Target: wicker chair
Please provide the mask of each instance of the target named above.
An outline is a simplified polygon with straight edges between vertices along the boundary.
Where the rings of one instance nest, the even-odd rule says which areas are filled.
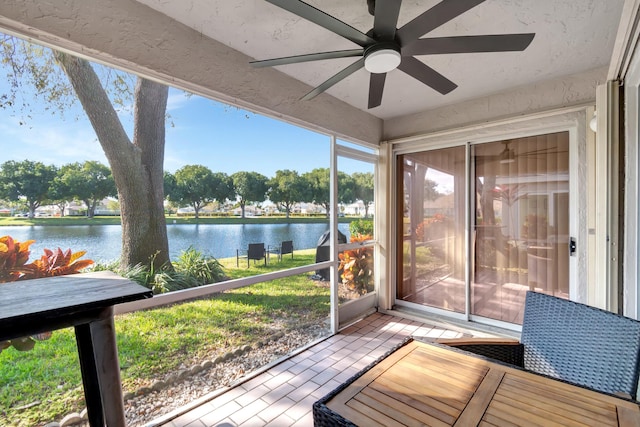
[[[640,322],[606,311],[549,295],[528,291],[526,297],[524,318],[520,342],[504,340],[494,340],[487,342],[464,339],[442,340],[438,342],[518,366],[531,371],[603,392],[636,399],[640,358]]]

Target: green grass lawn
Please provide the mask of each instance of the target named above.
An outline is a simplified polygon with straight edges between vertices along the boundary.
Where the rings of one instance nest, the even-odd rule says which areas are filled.
[[[259,341],[272,334],[284,324],[294,327],[311,323],[321,324],[329,314],[329,288],[317,286],[306,274],[272,281],[218,294],[208,298],[167,307],[117,316],[115,320],[124,392],[137,390],[140,386],[149,385],[153,376],[174,371],[183,363],[188,366],[199,359],[212,359],[233,349]],[[19,352],[11,348],[0,353],[0,426],[29,426],[60,419],[67,413],[80,410],[84,405],[74,334],[72,329],[55,331],[51,340],[37,343],[33,351]],[[286,257],[280,263],[273,261],[267,266],[257,263],[249,268],[235,268],[235,258],[220,260],[229,278],[239,278],[314,263],[315,250],[296,251],[293,261]],[[25,409],[18,409],[34,402],[41,403]]]

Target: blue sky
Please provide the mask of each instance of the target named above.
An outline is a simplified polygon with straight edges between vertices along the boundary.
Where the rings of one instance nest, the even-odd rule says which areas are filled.
[[[172,172],[187,164],[199,164],[209,167],[212,171],[230,174],[242,170],[259,172],[271,178],[277,169],[291,169],[303,173],[315,168],[329,166],[329,137],[318,133],[197,96],[186,96],[180,90],[170,89],[167,109],[169,116],[166,129],[165,170]],[[97,160],[107,165],[106,159],[89,122],[78,104],[61,117],[59,113],[54,114],[45,110],[46,104],[34,100],[30,93],[24,93],[25,100],[31,107],[30,117],[19,111],[0,109],[0,163],[10,160],[20,161],[28,159],[58,166],[76,161]],[[373,171],[371,165],[350,161],[342,161],[339,168],[350,174],[356,171]],[[121,116],[128,133],[132,134],[132,121],[130,112],[122,112]],[[0,78],[0,94],[7,92],[7,83]],[[6,74],[5,70],[0,70],[0,74]]]
[[[230,174],[239,170],[249,170],[259,172],[267,176],[273,176],[278,169],[291,169],[303,172],[319,167],[329,167],[329,137],[276,120],[225,105],[200,97],[185,97],[177,91],[172,91],[168,110],[175,127],[167,126],[167,144],[165,156],[165,169],[173,171],[184,164],[191,164],[201,162],[214,171],[221,171]]]
[[[165,157],[165,170],[172,172],[187,164],[202,164],[213,170],[230,174],[242,170],[256,171],[272,177],[278,169],[291,169],[303,172],[319,167],[329,167],[329,137],[282,122],[196,96],[186,97],[182,92],[172,89],[169,96]],[[90,124],[79,107],[65,114],[64,118],[46,111],[41,103],[30,101],[33,109],[29,117],[23,117],[23,113],[0,109],[0,139],[2,147],[0,161],[28,159],[58,166],[76,161],[95,160],[108,164]],[[131,135],[131,119],[129,113],[122,113],[121,117],[126,125],[127,132]]]

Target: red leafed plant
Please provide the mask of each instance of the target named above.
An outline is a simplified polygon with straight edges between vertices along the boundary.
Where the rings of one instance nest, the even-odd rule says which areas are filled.
[[[93,264],[93,260],[79,260],[87,251],[80,251],[73,254],[69,248],[64,252],[59,248],[54,251],[48,249],[44,249],[44,255],[39,259],[29,264],[24,265],[21,270],[24,274],[20,279],[33,279],[79,273],[83,269]]]
[[[72,274],[76,273],[94,263],[92,260],[78,260],[87,252],[83,251],[72,253],[70,249],[64,252],[59,247],[55,252],[44,248],[44,255],[39,259],[29,264],[26,264],[30,255],[29,247],[34,241],[17,242],[11,236],[2,236],[0,240],[0,283]],[[45,332],[33,336],[14,339],[7,341],[0,341],[0,352],[11,346],[21,351],[31,350],[34,346],[36,340],[45,340],[51,337],[51,332]]]
[[[8,236],[2,236],[0,239],[0,282],[9,282],[18,280],[22,274],[22,268],[28,260],[30,253],[29,247],[35,240],[30,240],[23,242],[14,241],[12,237]]]
[[[416,235],[419,241],[427,241],[433,238],[432,234],[438,234],[431,231],[439,225],[445,225],[448,220],[447,216],[440,213],[437,213],[431,217],[424,220],[416,227]]]
[[[339,269],[342,281],[348,288],[361,294],[365,294],[371,290],[372,286],[373,273],[372,262],[372,248],[368,247],[364,247],[344,251],[338,254],[340,260]],[[364,242],[372,239],[371,235],[356,235],[351,237],[351,242]]]

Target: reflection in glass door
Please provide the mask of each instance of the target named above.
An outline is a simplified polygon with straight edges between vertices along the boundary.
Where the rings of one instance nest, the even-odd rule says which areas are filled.
[[[398,264],[397,299],[460,313],[465,313],[465,243],[464,239],[465,203],[465,146],[415,153],[399,156],[398,169],[403,178],[398,180],[402,186],[398,191],[402,212],[398,212],[398,236],[402,236]]]
[[[526,290],[532,290],[569,298],[569,132],[470,145],[468,160],[465,146],[399,155],[397,165],[398,221],[397,225],[398,249],[396,300],[468,315],[474,315],[511,323],[521,323]],[[465,221],[469,221],[469,238],[465,239]],[[466,270],[470,272],[468,285],[465,276]]]
[[[474,202],[476,209],[474,217],[474,263],[472,289],[472,314],[512,323],[522,323],[524,296],[526,290],[534,290],[568,298],[569,232],[569,140],[567,132],[515,139],[472,146]]]

